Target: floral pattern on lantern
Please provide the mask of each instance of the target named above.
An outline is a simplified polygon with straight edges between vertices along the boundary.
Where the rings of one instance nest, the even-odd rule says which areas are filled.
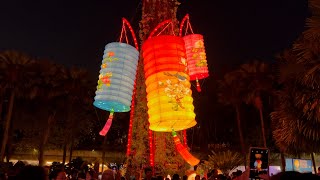
[[[173,104],[172,108],[175,112],[176,111],[180,108],[184,109],[182,101],[183,98],[189,94],[190,94],[190,89],[184,86],[185,85],[181,82],[184,81],[186,81],[186,77],[185,79],[184,76],[178,74],[173,75],[167,72],[163,73],[168,76],[175,76],[178,80],[176,84],[175,82],[170,79],[168,79],[163,82],[164,81],[159,81],[159,87],[165,86],[164,91],[166,94],[170,99],[168,102]]]

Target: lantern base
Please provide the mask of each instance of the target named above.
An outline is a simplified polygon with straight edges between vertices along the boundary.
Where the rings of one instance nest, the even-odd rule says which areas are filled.
[[[126,112],[130,111],[130,107],[122,104],[122,103],[117,102],[113,101],[107,101],[99,100],[95,100],[93,104],[95,106],[100,109],[108,111],[121,112]]]

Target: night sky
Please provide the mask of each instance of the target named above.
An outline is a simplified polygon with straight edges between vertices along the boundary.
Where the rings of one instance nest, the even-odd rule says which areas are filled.
[[[104,47],[107,43],[117,41],[120,35],[121,27],[121,18],[124,17],[128,19],[134,28],[138,37],[138,22],[141,17],[142,0],[116,0],[64,1],[23,1],[7,0],[1,2],[0,11],[0,50],[9,49],[20,50],[36,57],[48,58],[56,62],[70,66],[76,66],[85,67],[97,75],[100,68]],[[190,13],[190,21],[194,32],[204,35],[208,63],[211,73],[220,71],[226,67],[231,67],[250,60],[259,59],[266,61],[271,61],[275,54],[290,46],[293,42],[305,28],[305,19],[308,15],[307,0],[245,0],[241,1],[205,0],[183,0],[178,10],[178,20],[181,20],[186,13]]]

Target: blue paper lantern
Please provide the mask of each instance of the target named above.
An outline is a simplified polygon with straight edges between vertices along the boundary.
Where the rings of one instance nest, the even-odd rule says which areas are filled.
[[[94,104],[98,108],[112,112],[126,112],[130,111],[131,104],[134,85],[136,74],[137,66],[139,58],[139,54],[138,50],[134,47],[126,43],[117,42],[113,42],[106,45],[105,48],[102,63],[98,82]]]

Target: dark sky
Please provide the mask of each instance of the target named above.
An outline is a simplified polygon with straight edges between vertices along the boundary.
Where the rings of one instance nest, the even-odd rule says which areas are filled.
[[[0,49],[17,49],[38,57],[48,58],[62,64],[86,67],[97,75],[99,70],[104,48],[107,43],[117,41],[121,30],[121,18],[126,17],[138,33],[138,21],[140,20],[141,0],[101,0],[73,1],[69,0],[61,1],[23,1],[7,0],[0,3]],[[218,71],[228,66],[233,66],[256,58],[266,60],[270,60],[277,53],[288,47],[304,29],[308,9],[306,0],[235,0],[231,1],[219,0],[182,0],[178,12],[178,19],[181,20],[185,13],[189,13],[191,24],[195,33],[204,34],[207,57],[211,72]]]

